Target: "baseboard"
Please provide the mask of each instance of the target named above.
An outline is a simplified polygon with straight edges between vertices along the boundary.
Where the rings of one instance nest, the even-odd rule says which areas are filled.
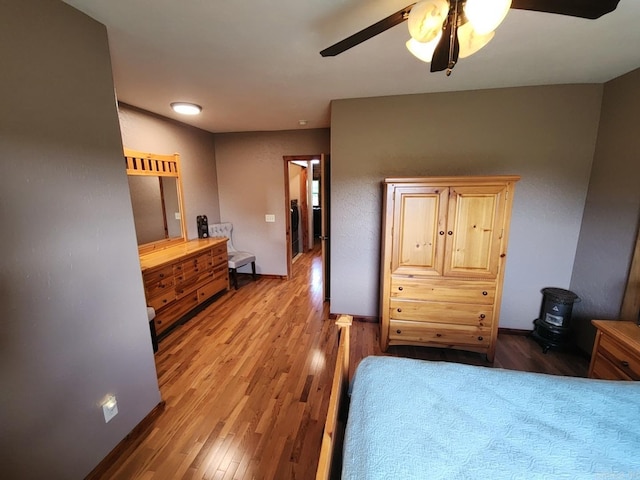
[[[513,335],[518,335],[527,336],[531,334],[532,330],[515,329],[509,328],[505,328],[499,327],[498,330],[498,334]]]
[[[135,445],[141,442],[149,428],[164,410],[166,401],[162,401],[157,405],[147,414],[143,420],[136,425],[133,429],[85,478],[85,480],[97,480],[103,478],[111,465],[122,455],[124,451],[131,448]]]
[[[258,279],[259,278],[272,279],[286,280],[287,278],[287,276],[280,275],[266,274],[257,274]],[[245,274],[248,275],[252,275],[250,274]]]
[[[351,314],[335,313],[329,313],[329,319],[336,320],[339,316],[344,315],[348,315],[352,317],[354,322],[373,323],[379,323],[379,317],[373,316],[360,316]]]

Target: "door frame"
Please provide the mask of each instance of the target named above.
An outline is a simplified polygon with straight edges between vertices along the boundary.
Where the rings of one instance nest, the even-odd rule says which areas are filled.
[[[289,165],[295,161],[304,161],[309,162],[309,166],[304,169],[307,175],[301,175],[301,180],[300,185],[301,191],[300,214],[303,241],[302,252],[306,252],[310,250],[309,245],[309,211],[307,199],[308,195],[307,185],[308,181],[308,170],[312,160],[320,159],[320,155],[295,155],[293,156],[283,156],[284,172],[284,182],[285,186],[284,190],[285,204],[285,234],[287,267],[287,273],[286,278],[290,280],[292,273],[292,253],[291,240],[290,196]]]

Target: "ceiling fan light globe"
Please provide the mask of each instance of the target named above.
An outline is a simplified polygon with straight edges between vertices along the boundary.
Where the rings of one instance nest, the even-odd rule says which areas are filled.
[[[459,27],[457,31],[459,44],[459,58],[465,58],[472,55],[488,44],[492,40],[495,35],[495,31],[492,31],[486,34],[480,34],[475,30],[470,22],[468,22]]]
[[[413,38],[409,39],[406,43],[407,48],[415,57],[424,62],[429,63],[431,62],[434,52],[436,47],[440,41],[442,36],[442,31],[439,31],[435,38],[428,42],[419,42]]]
[[[419,42],[425,43],[434,39],[442,29],[443,24],[449,12],[449,2],[446,0],[422,0],[415,4],[411,10],[408,19],[408,26],[409,32],[412,38]]]
[[[511,0],[467,0],[464,7],[464,11],[467,18],[475,30],[479,34],[488,34],[497,28],[504,19],[511,6]]]

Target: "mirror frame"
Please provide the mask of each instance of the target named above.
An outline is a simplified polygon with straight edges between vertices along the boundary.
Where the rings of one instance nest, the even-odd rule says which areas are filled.
[[[177,153],[169,155],[149,153],[138,151],[124,147],[124,156],[126,163],[126,175],[137,176],[170,177],[176,178],[177,194],[181,220],[181,232],[182,236],[170,239],[164,239],[139,245],[138,246],[139,255],[185,242],[187,238],[186,226],[185,221],[186,216],[184,206],[183,192],[180,169],[180,155]]]

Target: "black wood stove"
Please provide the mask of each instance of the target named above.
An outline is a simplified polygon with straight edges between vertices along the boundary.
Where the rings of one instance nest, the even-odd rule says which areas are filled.
[[[550,348],[563,349],[569,347],[570,320],[574,302],[579,301],[579,297],[571,291],[558,288],[542,288],[543,300],[539,318],[533,321],[535,327],[532,333],[532,337],[543,347],[543,352],[546,353]]]

